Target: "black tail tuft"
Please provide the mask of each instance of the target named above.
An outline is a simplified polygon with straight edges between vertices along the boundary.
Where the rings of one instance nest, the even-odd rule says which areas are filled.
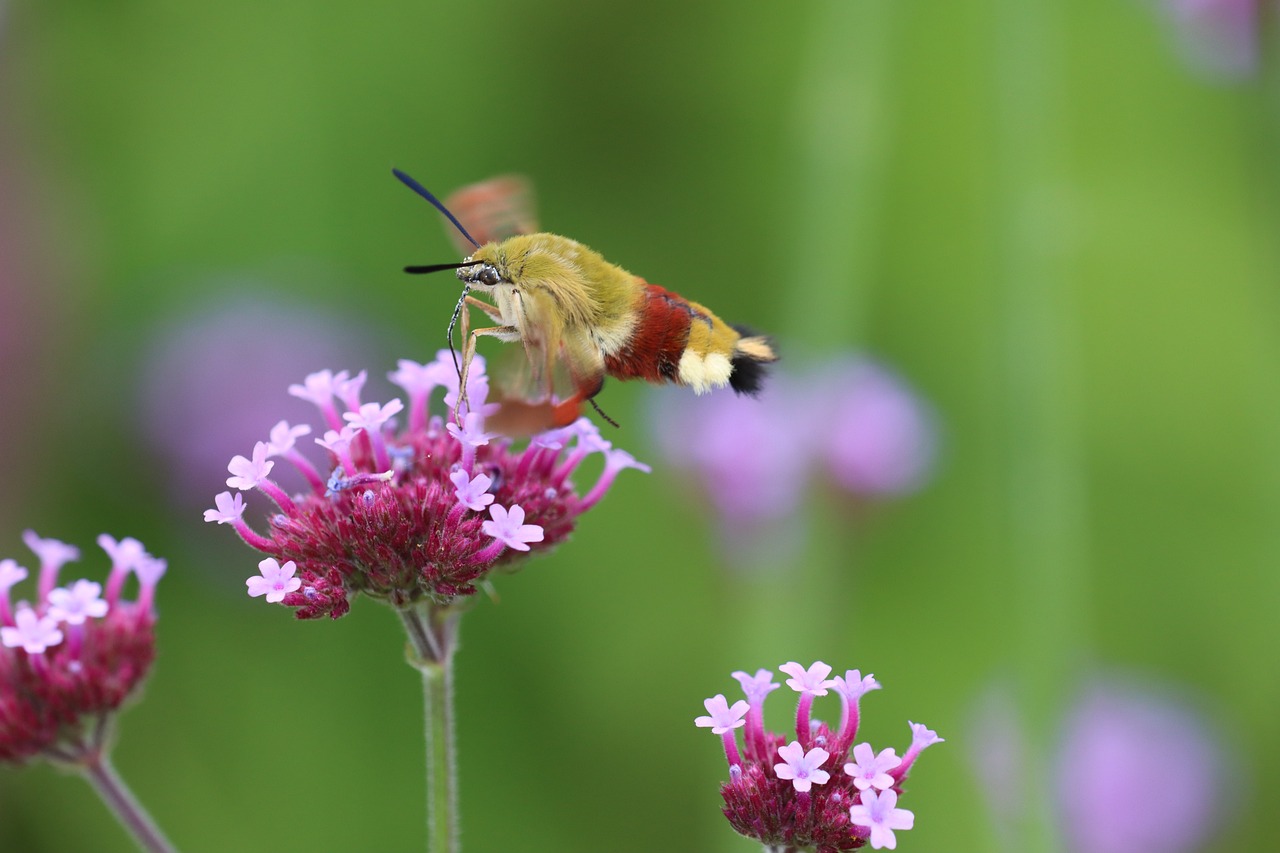
[[[777,360],[777,356],[767,338],[756,335],[749,329],[739,326],[732,326],[742,336],[731,359],[732,369],[729,379],[730,386],[736,393],[751,396],[757,396],[761,391],[768,372],[768,365]]]

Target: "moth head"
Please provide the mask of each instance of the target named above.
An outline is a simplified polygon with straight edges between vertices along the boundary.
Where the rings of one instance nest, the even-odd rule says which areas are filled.
[[[466,259],[465,265],[457,267],[456,274],[458,279],[468,284],[474,289],[482,291],[490,291],[504,282],[508,283],[498,266],[486,259],[474,255]]]

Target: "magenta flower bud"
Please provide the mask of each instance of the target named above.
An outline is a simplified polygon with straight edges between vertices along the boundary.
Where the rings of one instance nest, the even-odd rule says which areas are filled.
[[[861,848],[894,849],[896,842],[895,832],[912,828],[915,814],[899,807],[903,774],[894,772],[903,764],[892,747],[876,754],[868,743],[853,745],[840,742],[836,730],[808,715],[813,703],[834,686],[845,704],[880,686],[875,679],[852,670],[843,677],[828,679],[832,668],[819,661],[807,668],[793,661],[779,669],[789,677],[785,683],[799,694],[797,717],[803,723],[807,739],[754,729],[760,725],[760,706],[775,687],[771,671],[761,669],[753,676],[743,671],[733,673],[748,698],[730,705],[722,694],[705,701],[708,715],[696,718],[695,724],[723,737],[730,779],[721,786],[724,813],[734,830],[772,850],[848,851]],[[912,724],[913,741],[906,754],[913,760],[925,746],[942,740],[926,728]],[[734,733],[744,727],[743,749],[739,751]]]
[[[119,543],[104,534],[102,538],[114,563],[113,574],[135,572],[141,585],[138,601],[104,598],[101,583],[80,579],[53,589],[34,607],[25,604],[0,614],[0,762],[21,763],[38,756],[58,761],[77,761],[102,747],[112,716],[140,688],[154,658],[154,613],[150,594],[166,563],[148,555],[137,540],[126,539]],[[51,540],[40,540],[32,535],[27,542],[45,562],[51,557]],[[21,581],[22,574],[10,559],[0,562],[4,583]],[[59,566],[76,556],[76,550],[56,543],[62,550],[55,556]]]

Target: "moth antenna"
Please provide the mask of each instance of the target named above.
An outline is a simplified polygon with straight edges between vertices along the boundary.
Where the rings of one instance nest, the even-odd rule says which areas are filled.
[[[429,191],[409,175],[393,167],[392,171],[394,176],[411,189],[429,202],[445,215],[449,220],[472,245],[479,249],[480,244],[471,236],[452,213]]]
[[[462,378],[462,371],[456,350],[453,343],[453,332],[471,287],[470,283],[466,283],[454,310],[448,326],[447,334],[448,344],[460,382]],[[465,389],[459,388],[459,400],[461,400],[461,395],[465,393]]]
[[[607,422],[615,428],[620,428],[620,424],[615,421],[599,407],[593,398],[588,398],[588,402],[592,405],[593,409]]]
[[[449,263],[426,265],[414,265],[404,267],[404,272],[412,274],[426,274],[441,271],[458,269],[464,267],[483,264],[483,261],[465,261],[458,263]]]

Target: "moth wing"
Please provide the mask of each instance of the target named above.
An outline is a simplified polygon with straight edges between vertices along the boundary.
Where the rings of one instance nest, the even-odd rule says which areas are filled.
[[[590,336],[578,327],[566,326],[563,309],[545,290],[520,291],[517,301],[517,324],[520,329],[527,367],[526,386],[531,399],[565,399],[584,392],[590,397],[602,382],[605,374],[605,360],[603,354]]]
[[[513,236],[536,233],[538,229],[534,193],[530,182],[520,175],[503,175],[461,188],[449,196],[444,203],[481,245],[506,239]],[[474,248],[455,228],[448,229],[450,239],[462,255],[470,255]]]

